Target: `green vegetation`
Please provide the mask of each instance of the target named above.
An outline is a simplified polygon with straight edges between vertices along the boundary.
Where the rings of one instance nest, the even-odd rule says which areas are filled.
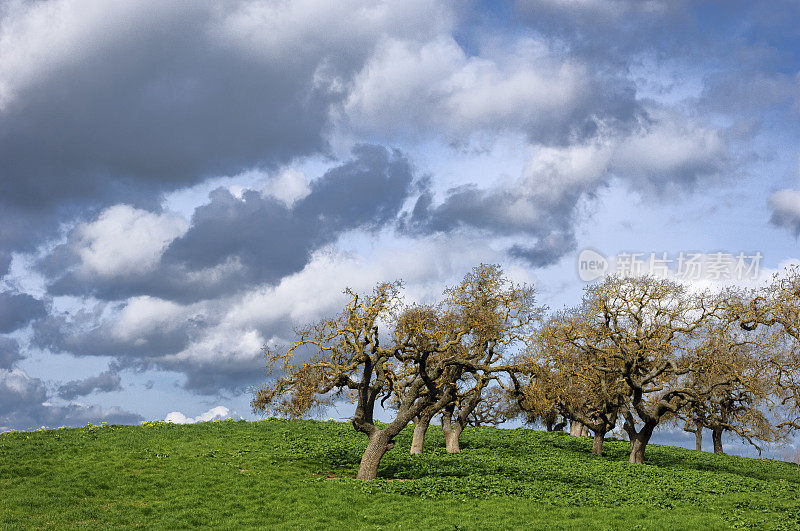
[[[741,458],[652,445],[645,465],[628,464],[629,443],[608,439],[602,456],[591,455],[592,439],[523,429],[467,428],[461,437],[461,454],[446,454],[441,428],[430,429],[422,456],[410,456],[411,427],[399,434],[396,447],[382,459],[377,481],[363,482],[354,479],[367,440],[347,423],[269,420],[257,422],[217,422],[184,426],[161,423],[0,434],[0,527],[114,527],[179,528],[194,527],[237,528],[246,527],[308,529],[351,528],[407,529],[568,528],[719,528],[800,529],[800,467],[794,464]]]

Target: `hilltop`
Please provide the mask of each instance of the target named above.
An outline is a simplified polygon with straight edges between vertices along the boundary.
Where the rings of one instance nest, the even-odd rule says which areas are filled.
[[[650,445],[647,465],[628,464],[628,442],[611,439],[606,443],[604,456],[591,455],[591,440],[526,429],[468,428],[462,436],[462,454],[446,454],[440,428],[430,429],[423,456],[409,456],[411,430],[407,428],[381,462],[378,480],[366,483],[353,479],[367,440],[347,423],[269,420],[256,422],[232,421],[184,425],[153,422],[137,426],[89,426],[81,428],[0,434],[0,518],[3,527],[189,527],[482,529],[531,527],[552,528],[594,527],[603,528],[718,528],[749,527],[780,529],[800,529],[800,467],[794,464],[696,452],[680,448]]]

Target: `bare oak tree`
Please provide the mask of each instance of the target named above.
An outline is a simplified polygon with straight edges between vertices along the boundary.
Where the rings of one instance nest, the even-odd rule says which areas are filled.
[[[533,287],[515,284],[504,278],[498,266],[480,266],[481,278],[474,273],[467,275],[463,289],[449,293],[456,297],[451,303],[475,309],[468,319],[473,325],[458,345],[454,346],[455,357],[463,362],[453,363],[438,384],[447,390],[451,401],[442,408],[429,407],[416,418],[411,453],[421,453],[424,443],[424,437],[432,418],[439,412],[442,416],[442,426],[448,453],[460,452],[460,435],[468,424],[470,415],[482,401],[484,391],[490,382],[497,379],[499,374],[515,370],[515,366],[507,360],[507,355],[526,341],[534,325],[540,320],[543,309],[536,306]]]
[[[697,451],[702,449],[702,429],[709,429],[712,434],[714,453],[723,453],[722,435],[726,431],[734,433],[761,451],[756,441],[775,442],[781,438],[779,431],[770,421],[766,414],[770,410],[774,379],[767,376],[771,365],[769,357],[774,351],[774,334],[743,334],[739,327],[725,319],[709,321],[701,333],[703,338],[691,354],[691,370],[686,383],[693,388],[709,390],[697,400],[690,401],[679,413],[679,418],[687,423],[683,430],[695,433]]]
[[[769,360],[775,393],[780,407],[775,407],[774,412],[782,416],[782,420],[777,427],[792,431],[800,429],[800,267],[792,266],[775,275],[768,286],[729,298],[729,309],[732,315],[738,319],[742,328],[749,331],[757,331],[761,326],[777,331],[781,336],[777,342],[779,346]]]
[[[518,378],[514,378],[515,390],[522,393],[523,399],[519,405],[535,416],[542,417],[553,411],[571,421],[570,433],[575,436],[586,436],[590,428],[594,434],[593,453],[600,455],[605,435],[615,427],[619,413],[629,394],[629,390],[621,375],[621,371],[612,369],[618,360],[609,354],[614,352],[610,345],[601,345],[603,339],[597,336],[593,327],[596,318],[589,305],[576,308],[562,310],[551,317],[533,338],[529,351],[518,361],[529,369],[521,372],[523,384]]]

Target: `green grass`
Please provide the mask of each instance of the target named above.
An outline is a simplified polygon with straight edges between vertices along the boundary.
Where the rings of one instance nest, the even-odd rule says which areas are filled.
[[[439,426],[431,426],[423,456],[409,456],[410,428],[400,435],[397,446],[383,458],[378,480],[364,484],[353,479],[366,439],[346,423],[268,420],[259,422],[218,422],[183,426],[159,423],[142,426],[112,426],[0,434],[0,528],[37,527],[244,528],[249,527],[299,529],[362,528],[382,529],[599,528],[721,529],[735,527],[766,529],[800,529],[800,467],[794,464],[701,453],[672,447],[648,446],[646,466],[627,464],[628,442],[608,440],[603,457],[591,455],[591,440],[524,429],[468,428],[462,436],[462,454],[446,454]]]

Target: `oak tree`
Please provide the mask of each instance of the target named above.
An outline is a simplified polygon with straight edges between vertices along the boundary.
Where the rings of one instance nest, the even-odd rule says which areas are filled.
[[[773,334],[743,334],[736,324],[724,319],[710,320],[701,333],[702,339],[691,353],[691,370],[686,383],[694,388],[710,390],[696,400],[690,401],[679,413],[678,417],[686,423],[684,430],[695,433],[697,450],[701,450],[703,429],[709,429],[712,434],[714,453],[723,453],[722,436],[725,431],[732,432],[761,451],[758,441],[774,442],[781,438],[779,431],[770,421],[768,417],[773,389],[772,378],[767,376],[770,368],[768,358],[774,350]]]
[[[778,346],[769,360],[773,388],[779,407],[773,410],[782,417],[779,427],[788,430],[800,430],[800,267],[792,266],[774,276],[771,282],[766,287],[741,294],[730,298],[729,312],[740,321],[741,328],[756,333],[762,326],[776,331],[780,336],[777,342]]]

